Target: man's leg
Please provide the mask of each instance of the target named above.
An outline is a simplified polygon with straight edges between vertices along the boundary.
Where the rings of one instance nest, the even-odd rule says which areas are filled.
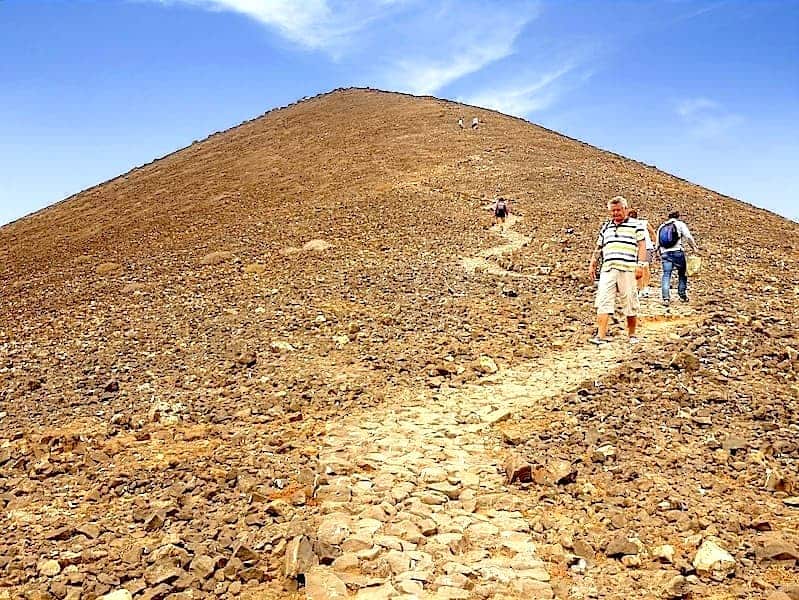
[[[636,330],[637,324],[637,316],[628,316],[626,319],[627,324],[628,336],[631,338],[635,337]]]
[[[597,337],[601,340],[606,339],[609,323],[610,315],[614,313],[615,308],[616,286],[616,271],[602,271],[600,275],[597,287],[597,294],[595,304],[597,311],[596,323],[597,325]]]
[[[597,337],[604,340],[607,336],[609,321],[610,314],[598,314],[596,319],[598,332]]]
[[[637,321],[637,313],[640,308],[640,304],[637,292],[637,283],[634,272],[624,272],[618,274],[618,286],[621,302],[626,319],[628,335],[632,340],[635,336]]]
[[[662,268],[661,287],[662,299],[666,302],[668,302],[670,298],[670,282],[673,265],[672,261],[668,255],[664,255],[662,258]]]
[[[643,275],[640,281],[640,288],[644,290],[648,293],[648,288],[650,283],[651,277],[650,266],[643,267]]]

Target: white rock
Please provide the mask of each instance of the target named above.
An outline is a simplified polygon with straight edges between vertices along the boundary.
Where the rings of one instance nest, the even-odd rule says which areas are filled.
[[[37,567],[38,572],[42,575],[48,577],[53,577],[57,575],[61,572],[61,568],[59,563],[55,560],[49,559],[43,559],[38,562]]]
[[[734,571],[736,564],[734,558],[725,550],[710,540],[706,540],[697,551],[692,563],[698,574],[702,576],[709,576],[714,579],[721,581]]]
[[[343,599],[349,597],[346,586],[342,580],[334,573],[327,569],[317,568],[312,569],[305,576],[305,591],[307,600],[334,600],[339,598]]]
[[[489,424],[495,424],[509,419],[513,414],[511,410],[503,408],[492,411],[492,412],[482,417],[482,422]]]
[[[302,251],[323,251],[328,249],[333,245],[325,240],[319,239],[315,239],[307,242],[302,246]]]
[[[653,559],[662,561],[673,565],[675,553],[675,548],[671,545],[661,545],[652,549],[651,555]]]
[[[277,353],[284,352],[290,352],[296,350],[290,343],[283,341],[275,341],[270,344],[270,348],[273,352]]]
[[[108,593],[100,597],[98,600],[132,600],[132,594],[128,590],[123,588]]]
[[[485,355],[481,355],[474,369],[485,374],[493,374],[497,372],[498,368],[495,361],[490,357]]]

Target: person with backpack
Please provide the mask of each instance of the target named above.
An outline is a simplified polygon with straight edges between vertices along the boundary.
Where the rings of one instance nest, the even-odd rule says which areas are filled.
[[[680,214],[677,210],[668,214],[668,219],[657,230],[657,251],[661,259],[662,272],[661,287],[662,301],[665,307],[670,304],[670,288],[672,272],[676,269],[678,274],[678,295],[681,301],[687,302],[687,263],[683,239],[696,254],[700,251],[687,225],[680,218]]]
[[[494,224],[501,223],[500,231],[504,231],[504,226],[506,218],[509,213],[509,204],[508,200],[500,196],[496,198],[494,209]]]
[[[608,343],[607,334],[610,316],[614,313],[617,296],[621,304],[626,320],[629,341],[632,345],[640,340],[636,337],[637,313],[640,307],[636,281],[643,276],[643,269],[648,266],[646,259],[645,230],[641,222],[628,216],[628,207],[626,199],[621,196],[615,196],[607,205],[611,218],[604,222],[598,234],[594,251],[589,264],[589,276],[595,278],[600,254],[602,258],[602,266],[600,271],[595,303],[597,311],[597,335],[589,341],[599,346]]]

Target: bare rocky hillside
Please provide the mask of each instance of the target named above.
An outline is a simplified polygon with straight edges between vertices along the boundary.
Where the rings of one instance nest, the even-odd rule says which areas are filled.
[[[615,598],[799,599],[799,225],[638,163],[511,117],[446,101],[349,88],[303,101],[222,132],[0,229],[0,599],[11,598],[447,598]],[[665,310],[653,299],[644,303],[643,343],[630,348],[617,322],[608,348],[591,347],[593,284],[587,277],[588,256],[608,199],[621,193],[655,224],[678,208],[699,242],[705,267],[689,284],[690,303]],[[487,205],[498,193],[513,199],[513,218],[504,233],[492,227]],[[457,126],[473,116],[481,118],[477,130]]]

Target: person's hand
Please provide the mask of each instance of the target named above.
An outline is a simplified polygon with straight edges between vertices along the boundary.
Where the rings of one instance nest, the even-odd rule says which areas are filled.
[[[637,266],[635,270],[635,276],[636,280],[642,279],[644,274],[644,270],[642,266]]]
[[[589,269],[589,278],[593,281],[596,277],[597,263],[595,259],[590,260]]]

